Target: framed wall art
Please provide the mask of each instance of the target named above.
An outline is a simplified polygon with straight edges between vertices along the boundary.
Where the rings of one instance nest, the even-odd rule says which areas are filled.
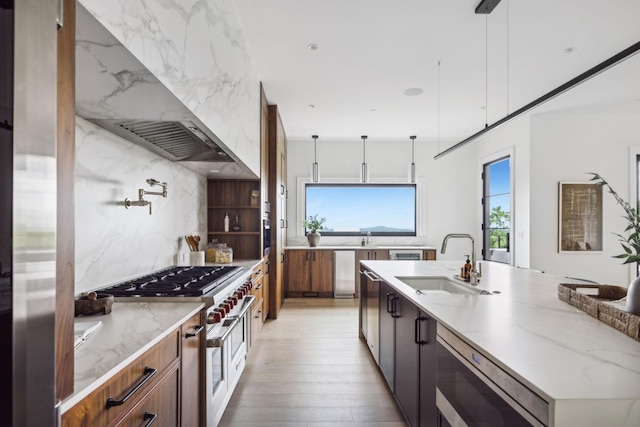
[[[559,252],[585,253],[590,252],[601,252],[603,248],[603,193],[601,184],[585,183],[568,183],[559,182],[559,229],[558,248]]]

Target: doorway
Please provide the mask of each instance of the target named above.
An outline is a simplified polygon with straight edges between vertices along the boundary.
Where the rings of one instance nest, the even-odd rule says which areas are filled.
[[[507,156],[483,165],[482,177],[483,181],[483,223],[482,227],[483,233],[483,259],[507,264],[511,264],[511,220],[512,216],[511,207],[511,166],[510,157]]]

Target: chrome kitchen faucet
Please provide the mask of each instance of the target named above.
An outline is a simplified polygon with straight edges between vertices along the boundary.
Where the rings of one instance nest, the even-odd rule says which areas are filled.
[[[446,250],[447,241],[451,238],[467,238],[471,240],[472,248],[471,255],[472,257],[471,264],[472,262],[470,278],[471,282],[470,284],[474,286],[478,286],[478,280],[481,276],[481,273],[477,270],[476,263],[475,243],[473,237],[469,234],[452,233],[446,235],[443,241],[441,249],[441,253],[444,254]]]

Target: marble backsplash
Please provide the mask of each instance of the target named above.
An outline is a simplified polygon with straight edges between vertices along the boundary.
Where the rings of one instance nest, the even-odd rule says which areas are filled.
[[[174,162],[169,161],[119,137],[81,118],[76,116],[76,169],[75,192],[76,294],[94,289],[171,265],[176,264],[178,254],[189,252],[184,240],[184,234],[197,234],[206,242],[206,178]],[[153,214],[149,215],[149,207],[133,207],[125,210],[124,199],[137,200],[139,187],[149,191],[161,191],[160,187],[150,187],[146,182],[150,177],[168,183],[168,197],[149,195],[144,198],[152,202]]]

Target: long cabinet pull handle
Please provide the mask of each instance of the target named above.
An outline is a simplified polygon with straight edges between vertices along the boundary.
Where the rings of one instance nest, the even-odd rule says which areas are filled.
[[[312,254],[313,259],[312,257],[312,259],[315,263],[316,260],[316,254],[314,251]]]
[[[396,302],[398,301],[399,297],[394,294],[393,295],[391,298],[391,308],[392,312],[391,313],[391,317],[396,318],[400,317],[401,316],[397,314]]]
[[[188,332],[185,334],[185,338],[191,338],[197,336],[204,328],[204,326],[202,325],[196,325],[193,332]]]
[[[430,320],[426,317],[424,317],[420,316],[415,318],[415,335],[414,339],[416,344],[421,345],[429,344],[427,340],[422,340],[421,337],[421,331],[420,324],[422,321],[426,321]]]
[[[393,312],[391,306],[391,296],[395,294],[391,293],[392,292],[386,294],[387,301],[386,302],[386,307],[387,313],[392,314]]]
[[[156,414],[149,412],[145,412],[144,415],[143,420],[148,420],[147,424],[145,424],[145,427],[149,427],[150,426],[155,422],[157,418],[157,414]]]
[[[157,370],[148,366],[144,368],[142,380],[121,400],[116,400],[111,397],[107,398],[106,407],[108,409],[115,406],[119,406],[123,404],[130,398],[146,383],[156,374]]]
[[[381,279],[375,275],[376,274],[368,270],[364,270],[363,273],[366,276],[371,280],[375,282],[377,282],[381,281]]]

